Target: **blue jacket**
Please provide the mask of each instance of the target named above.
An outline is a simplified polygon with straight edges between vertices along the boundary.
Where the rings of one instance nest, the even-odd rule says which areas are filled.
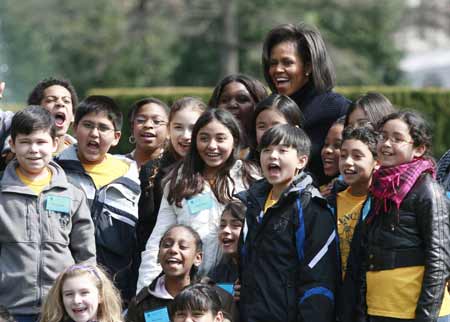
[[[240,275],[241,287],[240,310],[242,321],[251,322],[301,322],[305,321],[328,322],[334,321],[335,317],[334,301],[338,270],[336,235],[333,220],[324,200],[316,188],[312,187],[312,179],[309,175],[302,173],[295,179],[293,183],[281,196],[277,203],[260,218],[265,202],[272,186],[264,179],[257,182],[239,196],[247,204],[246,223],[241,234],[240,251]]]

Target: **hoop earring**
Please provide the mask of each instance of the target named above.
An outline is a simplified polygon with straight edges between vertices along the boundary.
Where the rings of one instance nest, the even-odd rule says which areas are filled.
[[[129,143],[131,144],[135,144],[136,142],[136,140],[134,136],[133,135],[129,135],[131,136],[128,138]]]

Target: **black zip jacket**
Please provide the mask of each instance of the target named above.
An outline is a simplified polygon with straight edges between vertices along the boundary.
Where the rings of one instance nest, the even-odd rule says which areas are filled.
[[[422,285],[415,312],[415,321],[432,322],[436,321],[439,313],[447,279],[450,273],[450,229],[449,214],[444,193],[439,185],[429,174],[425,173],[420,176],[401,204],[398,212],[393,204],[387,213],[380,209],[380,213],[375,215],[371,213],[365,220],[363,226],[362,253],[362,273],[360,277],[360,294],[357,320],[362,321],[367,321],[367,307],[365,301],[366,292],[365,277],[365,272],[385,270],[403,267],[423,265],[425,268]]]
[[[257,182],[239,196],[247,205],[246,221],[240,241],[240,279],[241,283],[240,306],[242,321],[251,322],[301,322],[305,321],[328,322],[335,320],[334,301],[338,267],[336,236],[333,220],[325,202],[316,188],[312,187],[312,178],[303,172],[298,176],[273,207],[269,208],[260,220],[260,215],[272,186],[264,179]]]

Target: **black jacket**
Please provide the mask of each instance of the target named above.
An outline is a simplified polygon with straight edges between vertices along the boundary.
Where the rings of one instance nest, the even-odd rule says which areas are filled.
[[[303,128],[311,140],[312,145],[311,149],[310,160],[308,164],[308,170],[314,175],[318,185],[321,185],[331,180],[323,174],[323,165],[320,153],[328,131],[332,124],[341,116],[345,115],[350,101],[341,95],[337,93],[329,91],[319,94],[311,82],[309,82],[298,91],[290,96],[297,104],[300,108],[304,116],[304,124]]]
[[[360,278],[361,289],[358,320],[366,322],[365,283],[365,272],[384,270],[402,267],[423,265],[425,268],[422,285],[416,309],[416,321],[436,321],[439,313],[447,279],[450,272],[450,230],[449,215],[445,197],[441,188],[429,174],[422,174],[402,202],[398,211],[393,204],[388,213],[380,209],[380,213],[375,215],[371,212],[363,224],[362,257],[362,274]]]
[[[260,221],[259,216],[264,208],[264,204],[272,186],[264,179],[257,182],[239,196],[247,205],[246,221],[240,241],[240,277],[241,285],[240,310],[242,321],[251,322],[301,322],[306,321],[327,322],[334,321],[334,301],[338,267],[336,236],[333,220],[324,200],[316,188],[312,186],[312,178],[302,172],[282,195],[277,203],[266,212]]]

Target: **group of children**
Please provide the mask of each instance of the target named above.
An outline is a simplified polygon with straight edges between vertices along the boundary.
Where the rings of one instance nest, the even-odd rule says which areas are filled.
[[[351,104],[345,117],[337,120],[329,129],[321,155],[327,184],[317,188],[314,174],[307,171],[312,142],[302,129],[304,118],[300,108],[288,96],[277,94],[268,95],[261,83],[243,75],[232,75],[221,81],[215,89],[208,106],[197,98],[186,97],[175,102],[170,110],[166,104],[154,98],[140,100],[131,107],[128,116],[132,131],[129,140],[136,148],[126,156],[112,155],[107,152],[120,141],[123,115],[113,99],[105,96],[89,96],[77,104],[77,96],[69,82],[55,79],[41,81],[29,95],[30,106],[12,116],[8,141],[1,154],[9,161],[1,177],[0,208],[0,302],[10,310],[18,322],[44,321],[106,322],[197,321],[395,321],[399,320],[446,321],[450,318],[450,297],[445,287],[450,271],[448,201],[435,179],[435,165],[431,155],[431,136],[429,127],[420,115],[411,111],[396,111],[384,96],[374,93],[366,94]],[[72,121],[75,139],[67,133]],[[441,182],[448,182],[443,169]],[[450,164],[444,157],[441,168]]]

